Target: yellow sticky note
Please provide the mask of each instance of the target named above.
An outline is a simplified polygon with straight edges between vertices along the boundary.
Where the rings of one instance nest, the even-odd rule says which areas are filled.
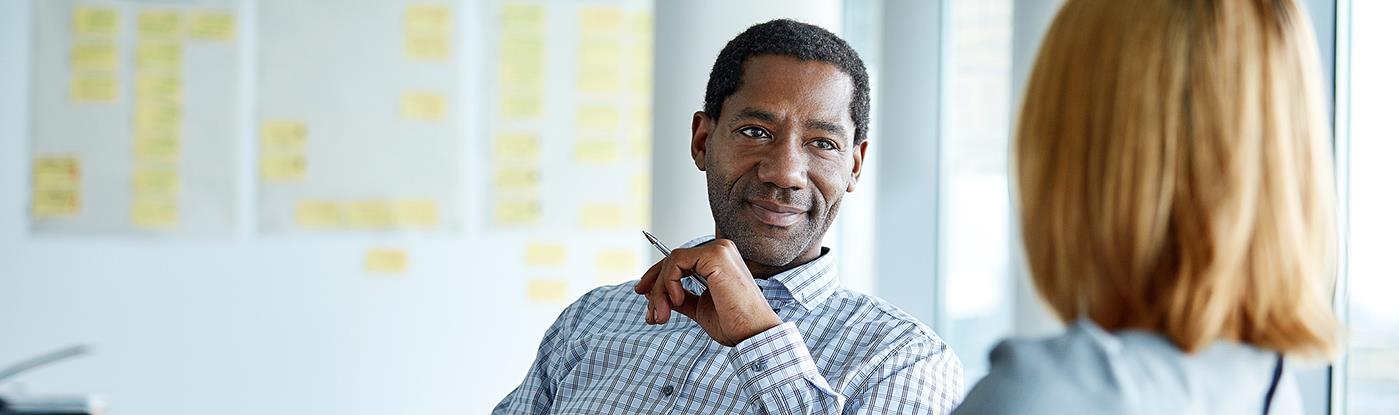
[[[502,81],[507,85],[512,85],[511,78],[503,78],[512,75],[527,78],[531,85],[542,79],[545,60],[546,59],[544,38],[531,36],[502,37],[499,48],[500,58],[500,72],[503,77]]]
[[[560,267],[566,264],[566,248],[563,244],[547,243],[530,243],[526,248],[524,261],[526,265],[531,266]]]
[[[397,274],[404,273],[408,267],[408,256],[407,252],[401,249],[389,248],[374,248],[367,251],[365,256],[364,265],[366,272],[382,274]]]
[[[502,7],[501,16],[501,31],[505,34],[514,34],[522,32],[528,33],[543,30],[545,9],[542,4],[508,3]]]
[[[178,159],[182,145],[177,134],[171,134],[167,131],[151,130],[139,130],[135,133],[134,142],[134,154],[137,160],[144,161],[172,161]]]
[[[138,69],[147,70],[179,70],[183,57],[183,50],[180,41],[176,39],[143,38],[136,44],[136,65]]]
[[[266,152],[271,151],[290,151],[297,152],[304,151],[308,135],[308,130],[304,122],[291,120],[267,120],[262,123],[260,131],[262,150]]]
[[[35,189],[51,190],[58,189],[75,189],[79,183],[80,175],[77,158],[71,157],[41,157],[34,159],[32,167],[33,185]]]
[[[170,195],[180,192],[180,177],[177,169],[172,166],[150,165],[136,167],[132,175],[131,184],[132,191],[137,194],[154,195]]]
[[[580,68],[577,74],[577,88],[584,93],[597,94],[614,94],[620,91],[621,85],[621,72],[615,67],[584,66]]]
[[[179,104],[167,101],[137,101],[134,110],[134,127],[138,130],[174,131],[178,133],[182,120],[182,111]]]
[[[349,227],[361,229],[387,229],[394,226],[394,218],[392,206],[387,200],[359,200],[345,203],[342,207],[343,218]]]
[[[603,34],[612,34],[620,31],[622,26],[622,14],[619,8],[612,6],[590,6],[581,8],[580,13],[579,27],[584,36]]]
[[[526,282],[526,298],[532,302],[541,303],[561,303],[567,299],[567,293],[568,285],[566,280],[558,279],[532,279]]]
[[[574,154],[576,163],[583,165],[598,166],[607,166],[617,163],[619,159],[619,151],[617,143],[613,140],[601,139],[584,139],[576,142]]]
[[[147,37],[158,37],[162,36],[171,37],[179,36],[180,30],[181,15],[178,11],[169,9],[150,9],[146,10],[142,10],[138,15],[137,29],[140,36]]]
[[[323,200],[303,199],[297,201],[294,208],[295,221],[298,227],[310,229],[322,229],[338,227],[341,223],[341,216],[339,204],[333,201]]]
[[[626,249],[607,249],[599,251],[596,257],[596,265],[599,272],[612,274],[621,273],[637,272],[640,262],[636,250]]]
[[[131,219],[136,226],[146,228],[167,228],[175,226],[178,221],[178,210],[175,196],[139,196],[131,202]]]
[[[449,56],[450,42],[447,34],[431,34],[411,33],[405,35],[405,54],[409,59],[423,61],[441,62],[446,61]]]
[[[450,31],[451,13],[448,6],[439,4],[431,5],[409,5],[405,11],[405,31],[412,33],[433,33],[444,34]]]
[[[96,70],[113,71],[117,69],[118,55],[118,49],[114,38],[107,38],[97,41],[86,41],[73,44],[70,49],[69,60],[71,68],[81,70]]]
[[[261,158],[260,170],[262,178],[268,182],[275,182],[296,181],[304,179],[306,170],[306,157],[302,154],[263,154]]]
[[[630,14],[629,19],[632,32],[631,36],[639,42],[650,43],[654,35],[653,28],[654,24],[653,22],[654,16],[649,12],[636,12]]]
[[[433,92],[408,92],[401,95],[400,106],[400,116],[406,119],[417,121],[439,121],[443,119],[446,113],[446,99],[443,95]]]
[[[622,59],[620,46],[615,40],[607,39],[598,39],[594,40],[585,40],[579,45],[578,54],[579,66],[589,67],[619,68]]]
[[[69,85],[71,99],[76,102],[85,103],[111,103],[116,101],[118,82],[114,73],[106,72],[93,73],[79,72],[72,75]]]
[[[396,223],[403,227],[423,229],[430,229],[438,227],[440,220],[439,210],[437,201],[430,199],[401,199],[394,201],[393,206]]]
[[[493,213],[494,224],[508,227],[534,225],[538,223],[541,211],[540,205],[537,200],[525,199],[523,200],[499,200],[495,202]]]
[[[48,218],[76,215],[79,211],[80,205],[80,194],[78,188],[58,189],[45,189],[35,187],[32,192],[31,211],[35,217]]]
[[[204,11],[192,13],[189,18],[188,29],[188,36],[196,39],[216,41],[229,41],[233,39],[235,31],[235,20],[232,13],[221,11]]]
[[[510,93],[502,94],[500,104],[502,117],[509,119],[533,119],[542,117],[543,113],[543,97],[541,92],[514,92]]]
[[[516,133],[503,133],[497,135],[493,142],[493,154],[496,159],[532,159],[538,156],[540,149],[540,145],[538,136],[532,134]]]
[[[84,35],[98,35],[111,36],[117,33],[120,19],[117,10],[113,8],[81,6],[73,10],[72,29],[75,34]]]
[[[494,184],[497,190],[529,190],[537,188],[540,182],[540,173],[538,169],[533,167],[504,166],[496,169],[494,173]]]
[[[588,230],[616,230],[621,228],[624,224],[624,210],[619,204],[613,203],[595,203],[586,203],[580,208],[579,215],[579,222],[581,227]]]
[[[601,104],[581,104],[577,109],[575,122],[578,128],[583,129],[608,130],[613,130],[617,128],[619,124],[619,114],[616,106]]]
[[[136,75],[135,84],[135,97],[138,102],[159,102],[178,103],[182,101],[183,92],[181,79],[178,75],[167,73],[142,71]]]

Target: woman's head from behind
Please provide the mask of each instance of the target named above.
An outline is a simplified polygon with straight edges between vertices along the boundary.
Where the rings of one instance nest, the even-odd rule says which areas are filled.
[[[1039,292],[1063,320],[1086,316],[1107,329],[1144,329],[1161,333],[1184,350],[1193,352],[1217,340],[1235,340],[1289,353],[1314,356],[1333,354],[1337,325],[1327,301],[1335,251],[1332,176],[1319,90],[1319,71],[1310,24],[1291,0],[1068,0],[1046,35],[1026,92],[1015,144],[1020,211],[1027,260]]]

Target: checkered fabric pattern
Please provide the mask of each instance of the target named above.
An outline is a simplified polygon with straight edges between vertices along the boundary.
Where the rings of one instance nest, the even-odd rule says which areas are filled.
[[[695,322],[676,312],[666,326],[645,325],[646,299],[632,291],[635,282],[595,289],[568,307],[546,332],[536,359],[521,385],[496,406],[496,414],[949,414],[962,396],[963,377],[960,359],[927,326],[882,300],[839,287],[833,257],[824,251],[816,260],[756,283],[784,323],[728,348],[713,341]],[[696,293],[704,287],[688,278],[682,284]],[[686,248],[713,240],[712,236],[689,241]]]

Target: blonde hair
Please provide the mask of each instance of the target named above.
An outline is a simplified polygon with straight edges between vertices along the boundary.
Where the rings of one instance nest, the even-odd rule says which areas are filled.
[[[1330,153],[1319,90],[1319,67],[1310,23],[1292,0],[1069,0],[1060,11],[1042,45],[1025,95],[1014,146],[1024,249],[1037,290],[1064,321],[1087,316],[1106,329],[1141,329],[1159,332],[1184,351],[1193,352],[1218,340],[1232,340],[1306,357],[1334,356],[1339,326],[1329,304],[1336,248]]]

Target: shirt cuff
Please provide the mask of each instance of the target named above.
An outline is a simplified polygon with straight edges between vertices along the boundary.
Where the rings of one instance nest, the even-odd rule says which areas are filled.
[[[796,381],[809,382],[818,389],[830,395],[836,395],[819,371],[794,322],[786,322],[751,337],[736,345],[729,353],[729,362],[736,370],[741,389],[750,392],[752,396],[759,396],[775,388]]]

